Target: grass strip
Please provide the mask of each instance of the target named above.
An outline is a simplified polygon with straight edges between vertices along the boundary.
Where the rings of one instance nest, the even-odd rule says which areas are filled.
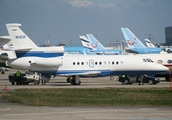
[[[28,105],[35,106],[35,102],[38,97],[38,105],[41,106],[172,106],[172,91],[168,88],[82,88],[71,88],[73,89],[65,88],[59,88],[55,89],[47,88],[49,89],[43,88],[45,89],[17,89],[14,91],[9,91],[1,93],[4,99],[8,100],[10,102],[14,102]]]

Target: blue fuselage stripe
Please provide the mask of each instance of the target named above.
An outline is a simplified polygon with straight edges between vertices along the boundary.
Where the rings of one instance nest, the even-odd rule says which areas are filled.
[[[139,71],[141,70],[135,71],[117,71],[103,70],[99,70],[97,71],[101,71],[101,73],[94,77],[98,77],[111,76],[120,75],[124,74],[127,75],[131,75],[135,76],[136,75],[140,75],[144,74],[151,75],[157,73],[161,73],[165,71]],[[57,71],[38,71],[36,72],[40,72],[44,74],[52,75],[56,75],[67,74],[65,75],[70,74],[81,74],[82,76],[82,73],[90,72],[92,70],[59,70]]]
[[[36,52],[38,51],[31,51],[33,52],[27,51],[29,52],[16,52],[17,58],[24,57],[31,57],[29,56],[36,57],[47,57],[45,58],[50,57],[55,57],[62,56],[65,54],[63,53],[59,53],[55,52],[57,53],[48,52],[46,53],[42,51]]]

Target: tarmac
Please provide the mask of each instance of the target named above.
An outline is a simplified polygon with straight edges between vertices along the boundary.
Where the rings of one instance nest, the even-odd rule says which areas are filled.
[[[3,98],[0,94],[0,120],[39,120],[37,119],[44,120],[79,120],[172,120],[172,107],[158,107],[126,106],[52,106],[31,106],[15,103],[9,102],[3,99]],[[82,78],[81,81],[81,85],[75,86],[72,85],[66,82],[66,78],[62,77],[57,77],[53,78],[50,82],[45,85],[33,85],[35,84],[31,83],[28,85],[11,85],[11,84],[8,79],[8,76],[10,72],[16,72],[15,70],[11,70],[2,75],[0,75],[0,92],[13,91],[11,90],[22,88],[91,88],[114,87],[120,87],[118,88],[124,87],[128,88],[129,87],[139,87],[144,88],[144,87],[148,88],[157,87],[166,87],[170,89],[170,82],[168,82],[162,79],[160,83],[156,85],[149,85],[145,83],[144,85],[138,85],[138,83],[135,83],[131,85],[121,85],[121,84],[116,77],[113,81],[108,78],[110,77],[98,78]],[[8,89],[9,90],[4,90],[5,85]]]

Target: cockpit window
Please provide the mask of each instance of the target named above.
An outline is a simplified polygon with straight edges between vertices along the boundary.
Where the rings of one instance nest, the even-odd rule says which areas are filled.
[[[143,59],[143,62],[147,62],[146,59]]]
[[[143,62],[152,62],[154,61],[149,58],[145,58],[147,59],[143,59]]]
[[[145,59],[149,62],[154,62],[149,58]]]

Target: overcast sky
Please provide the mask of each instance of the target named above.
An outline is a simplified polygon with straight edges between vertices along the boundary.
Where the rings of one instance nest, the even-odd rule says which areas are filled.
[[[45,36],[49,35],[50,43],[52,45],[56,45],[60,43],[64,43],[69,46],[69,45],[76,46],[82,46],[78,35],[93,34],[103,45],[108,46],[107,42],[120,41],[124,39],[121,29],[121,27],[128,27],[145,45],[144,39],[149,37],[147,35],[151,34],[153,44],[160,43],[165,43],[165,27],[172,26],[172,0],[0,0],[0,36],[8,35],[8,33],[5,24],[8,23],[21,23],[22,25],[20,28],[38,45],[38,38],[40,44],[46,44],[46,38]]]

